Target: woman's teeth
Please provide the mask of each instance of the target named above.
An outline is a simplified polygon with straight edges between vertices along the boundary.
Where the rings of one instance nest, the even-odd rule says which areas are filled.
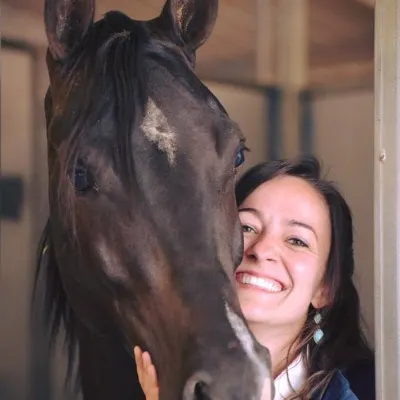
[[[282,291],[283,288],[281,284],[274,280],[260,277],[245,273],[238,273],[236,276],[236,280],[240,283],[253,286],[267,291],[275,293]]]

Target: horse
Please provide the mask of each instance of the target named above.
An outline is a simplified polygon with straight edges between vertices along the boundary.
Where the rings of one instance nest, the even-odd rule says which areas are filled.
[[[38,248],[35,293],[43,293],[45,313],[52,344],[62,328],[68,348],[69,378],[77,355],[79,388],[85,400],[108,400],[116,397],[120,400],[144,399],[135,368],[133,348],[136,344],[151,354],[158,373],[161,400],[193,399],[226,400],[260,399],[263,384],[270,379],[270,359],[268,351],[258,344],[246,325],[234,289],[234,270],[241,260],[243,242],[234,193],[235,174],[243,162],[246,148],[243,134],[217,99],[195,74],[196,51],[209,38],[217,17],[218,0],[167,0],[158,16],[148,21],[137,21],[118,11],[110,11],[95,22],[95,0],[45,0],[44,19],[48,43],[46,61],[50,81],[44,102],[46,116],[49,214]]]

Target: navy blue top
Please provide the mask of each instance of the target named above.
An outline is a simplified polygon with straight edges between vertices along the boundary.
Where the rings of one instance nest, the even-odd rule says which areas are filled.
[[[324,400],[375,400],[375,370],[374,361],[364,362],[336,373],[327,388],[322,398]],[[314,399],[318,399],[318,395],[317,397]]]

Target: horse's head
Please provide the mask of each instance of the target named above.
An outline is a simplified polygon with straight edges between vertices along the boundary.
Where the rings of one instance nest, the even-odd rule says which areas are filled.
[[[217,0],[168,0],[159,18],[149,21],[135,21],[118,12],[110,12],[94,24],[94,0],[46,0],[45,18],[49,47],[47,59],[50,81],[46,100],[49,152],[50,223],[54,248],[65,290],[75,315],[93,331],[106,335],[118,327],[129,347],[137,344],[151,352],[158,370],[162,399],[193,398],[230,400],[259,399],[262,384],[267,375],[266,358],[243,322],[232,282],[234,269],[241,260],[242,236],[234,195],[234,179],[236,170],[243,161],[244,138],[218,101],[196,76],[194,70],[195,51],[209,36],[217,15]]]

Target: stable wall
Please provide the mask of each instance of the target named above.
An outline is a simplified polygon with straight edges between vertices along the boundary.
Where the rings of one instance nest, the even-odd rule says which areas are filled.
[[[9,175],[19,177],[23,180],[25,201],[21,211],[21,217],[19,221],[6,220],[0,222],[0,354],[0,399],[21,400],[29,398],[30,338],[30,326],[29,321],[31,285],[33,273],[33,238],[34,212],[32,205],[33,169],[34,164],[32,126],[33,117],[31,72],[32,64],[32,58],[24,52],[16,51],[9,52],[3,50],[1,56],[1,154],[0,163],[1,175],[5,176]]]
[[[313,102],[313,111],[315,128],[314,141],[315,154],[320,157],[328,177],[337,182],[353,213],[356,271],[356,279],[361,299],[361,304],[368,329],[367,334],[373,344],[374,340],[374,211],[373,207],[374,187],[373,161],[374,153],[374,98],[372,89],[366,89],[351,92],[331,93],[316,96]]]
[[[268,133],[267,129],[268,119],[268,99],[265,91],[256,88],[208,81],[203,81],[206,85],[222,104],[230,116],[239,126],[246,138],[246,144],[250,151],[245,153],[246,160],[241,169],[242,171],[259,162],[266,160],[268,155]]]
[[[47,174],[45,154],[46,144],[44,132],[44,120],[42,111],[44,91],[47,84],[47,71],[44,64],[42,21],[2,7],[2,34],[6,33],[8,38],[23,40],[38,47],[39,57],[35,77],[31,76],[25,61],[13,62],[7,66],[2,63],[2,107],[9,107],[7,113],[2,115],[2,124],[14,122],[19,128],[2,128],[2,166],[12,162],[12,167],[8,172],[18,172],[26,175],[37,206],[33,211],[25,204],[24,219],[19,226],[13,225],[4,229],[6,225],[2,222],[3,234],[0,284],[1,288],[2,319],[6,311],[12,311],[7,318],[9,329],[1,328],[0,344],[2,356],[16,348],[13,358],[5,355],[0,361],[0,398],[15,399],[47,399],[35,391],[36,397],[32,391],[30,371],[32,346],[38,346],[37,342],[31,345],[28,322],[29,288],[33,265],[28,261],[32,261],[37,230],[46,216],[46,186]],[[315,133],[315,150],[329,170],[328,176],[337,181],[354,213],[356,265],[362,303],[372,340],[374,311],[373,306],[373,190],[372,157],[373,141],[373,91],[361,91],[352,93],[332,94],[317,97],[314,101]],[[207,81],[205,83],[226,108],[232,119],[237,122],[247,138],[247,144],[252,152],[246,154],[246,161],[243,170],[258,162],[266,159],[268,152],[268,101],[262,90]],[[50,399],[65,400],[73,398],[63,393],[63,380],[65,369],[64,359],[59,352],[50,364],[52,379]],[[33,161],[30,133],[41,139],[37,145],[40,150]],[[30,105],[21,97],[21,93],[33,93],[32,78],[36,81],[34,87],[35,93],[29,98],[35,103]],[[18,120],[8,119],[12,110],[18,110]],[[14,152],[6,155],[11,140]],[[19,264],[9,262],[7,257],[17,258]],[[16,233],[17,229],[23,235],[19,241]],[[11,75],[20,77],[10,80]],[[14,250],[18,243],[18,251]],[[36,355],[41,352],[37,348]]]

